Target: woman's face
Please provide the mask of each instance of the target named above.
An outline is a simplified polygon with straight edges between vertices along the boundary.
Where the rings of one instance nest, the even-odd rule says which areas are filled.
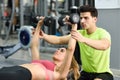
[[[53,59],[56,65],[56,62],[63,62],[66,52],[66,48],[60,48],[57,50],[56,51],[53,56]]]

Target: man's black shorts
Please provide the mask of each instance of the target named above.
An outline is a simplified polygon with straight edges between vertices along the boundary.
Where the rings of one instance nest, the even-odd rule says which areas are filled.
[[[98,78],[104,80],[114,80],[113,77],[113,75],[107,72],[103,73],[90,73],[83,71],[82,70],[81,75],[79,79],[80,80],[95,80],[93,79]]]

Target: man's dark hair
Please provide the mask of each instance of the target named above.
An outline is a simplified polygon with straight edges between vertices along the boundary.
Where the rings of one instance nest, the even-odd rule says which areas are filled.
[[[88,5],[82,5],[84,6],[80,6],[78,10],[79,13],[84,12],[90,12],[92,17],[98,17],[98,12],[96,8],[92,6]]]

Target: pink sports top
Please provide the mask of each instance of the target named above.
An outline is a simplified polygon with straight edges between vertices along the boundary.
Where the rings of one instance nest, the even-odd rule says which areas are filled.
[[[42,68],[43,66],[44,71],[45,69],[46,75],[46,80],[49,80],[54,77],[52,77],[53,75],[53,73],[55,65],[52,61],[46,60],[33,60],[32,63],[39,64]]]

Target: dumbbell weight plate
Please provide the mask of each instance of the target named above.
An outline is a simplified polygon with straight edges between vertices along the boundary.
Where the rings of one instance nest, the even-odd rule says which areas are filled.
[[[45,27],[46,26],[50,26],[50,25],[52,22],[50,18],[51,17],[45,17],[44,22]]]
[[[60,26],[64,26],[65,24],[66,23],[62,20],[66,17],[65,16],[61,16],[60,18],[59,16],[58,23]]]
[[[74,24],[79,23],[80,19],[79,15],[76,13],[72,14],[70,16],[70,22]]]

